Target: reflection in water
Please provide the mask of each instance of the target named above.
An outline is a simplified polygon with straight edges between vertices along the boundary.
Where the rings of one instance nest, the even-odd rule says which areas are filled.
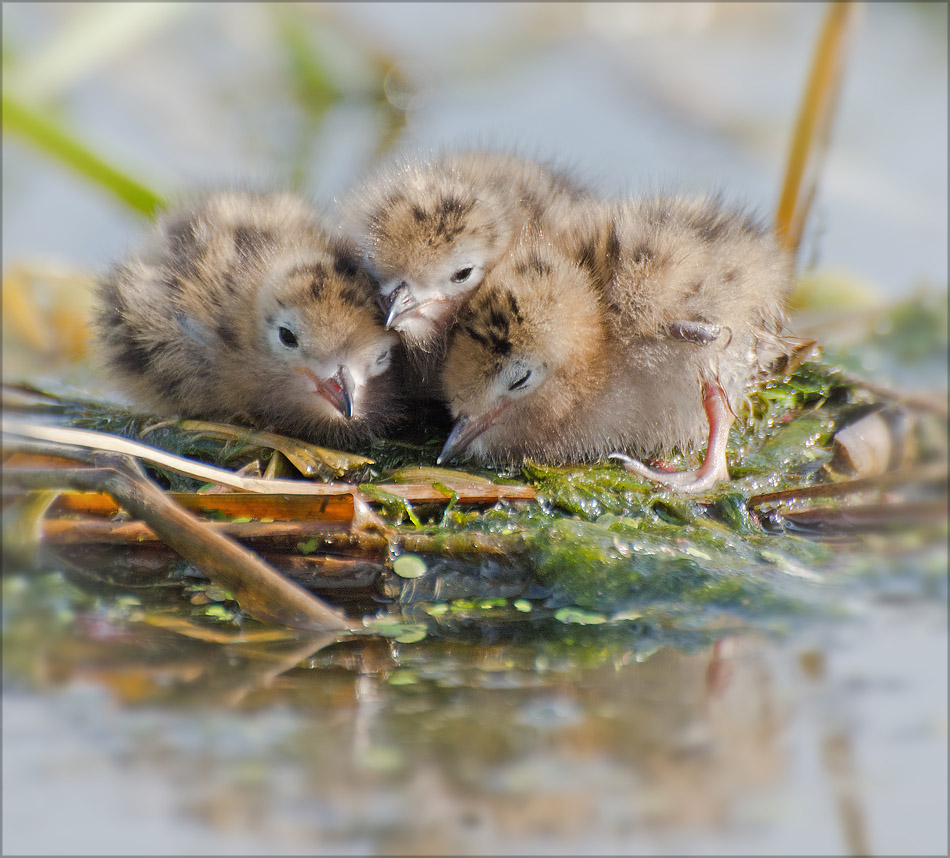
[[[930,721],[921,729],[919,712],[933,712],[934,648],[946,625],[907,636],[905,618],[887,618],[856,637],[875,635],[885,655],[869,664],[805,628],[795,643],[752,634],[658,646],[650,628],[634,628],[625,643],[595,627],[532,634],[494,631],[494,639],[432,639],[408,645],[372,637],[335,642],[328,637],[226,645],[196,640],[144,621],[141,606],[83,596],[54,576],[6,580],[4,588],[5,775],[23,786],[4,798],[8,819],[52,793],[68,797],[77,817],[71,835],[95,850],[105,821],[118,850],[141,850],[138,832],[150,823],[156,830],[152,851],[200,851],[208,837],[223,850],[283,851],[442,854],[513,852],[757,852],[814,851],[872,854],[893,843],[939,844],[938,822],[947,798],[939,763],[947,732]],[[52,829],[17,827],[5,849],[70,850]],[[907,833],[898,796],[906,789],[911,761],[918,786],[910,816],[923,824]],[[885,733],[867,727],[889,710],[898,714]],[[112,806],[95,799],[103,788],[122,797]],[[30,740],[36,730],[54,742]]]
[[[727,637],[694,652],[608,648],[585,666],[597,641],[593,631],[574,656],[569,645],[553,650],[549,641],[493,643],[429,640],[407,646],[373,638],[333,643],[331,637],[270,643],[219,645],[193,640],[136,620],[103,613],[90,601],[71,618],[65,603],[49,600],[44,618],[27,592],[8,583],[6,664],[8,680],[15,688],[54,691],[57,710],[74,723],[67,731],[87,747],[84,754],[117,753],[82,727],[83,697],[73,691],[90,685],[107,689],[113,700],[135,709],[113,720],[127,741],[116,759],[133,772],[175,785],[177,812],[223,834],[243,834],[288,848],[330,848],[334,844],[416,854],[452,854],[557,844],[621,844],[673,831],[682,838],[733,827],[737,808],[774,790],[788,766],[781,733],[790,709],[774,692],[767,640]],[[56,775],[70,781],[79,773],[63,771]]]
[[[381,640],[302,639],[219,645],[145,623],[139,603],[77,595],[56,577],[4,579],[4,781],[5,853],[490,853],[946,853],[946,554],[925,562],[879,563],[892,541],[884,534],[867,551],[876,561],[865,582],[909,607],[873,605],[855,636],[808,627],[780,642],[762,637],[667,636],[635,626],[625,640],[602,628],[536,631],[402,645]],[[666,177],[688,187],[719,182],[768,206],[820,8],[768,3],[753,12],[769,25],[736,27],[750,6],[705,4],[681,13],[712,29],[671,39],[629,29],[660,12],[645,4],[578,6],[567,4],[471,5],[459,19],[457,6],[350,4],[356,36],[394,47],[407,81],[390,74],[385,91],[409,121],[403,144],[492,137],[576,163],[609,191]],[[168,188],[251,173],[295,174],[322,200],[343,192],[393,132],[373,125],[385,108],[360,95],[331,108],[324,126],[293,110],[297,92],[308,109],[322,109],[261,44],[271,7],[241,4],[196,12],[182,28],[162,31],[106,74],[69,73],[62,114],[147,166],[161,165]],[[871,4],[856,51],[816,229],[822,260],[872,278],[887,295],[910,289],[922,272],[942,286],[946,279],[946,136],[946,13],[941,4]],[[84,186],[5,140],[5,199],[4,258],[15,262],[31,252],[93,270],[128,243],[140,225]],[[61,8],[9,3],[14,65],[62,31]],[[49,358],[81,347],[73,316],[49,338]],[[163,560],[148,581],[141,561],[121,586],[155,585],[167,575]],[[324,5],[303,10],[305,37],[319,36]],[[504,47],[497,17],[525,16]],[[910,387],[930,377],[914,363]],[[175,584],[171,613],[181,614],[180,586]],[[672,6],[652,26],[668,29]]]

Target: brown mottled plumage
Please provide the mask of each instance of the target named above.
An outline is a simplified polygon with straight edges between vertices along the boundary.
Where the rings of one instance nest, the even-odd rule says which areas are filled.
[[[161,217],[139,253],[114,266],[98,287],[97,329],[107,369],[139,403],[158,412],[211,419],[236,419],[322,443],[351,444],[377,435],[398,417],[390,363],[396,337],[384,330],[371,279],[361,268],[355,248],[346,240],[331,237],[302,199],[287,193],[256,193],[235,190],[208,194]]]
[[[355,190],[343,204],[345,226],[355,238],[369,266],[380,283],[380,300],[388,314],[387,324],[401,333],[410,348],[435,354],[438,361],[450,324],[460,304],[481,282],[486,273],[506,254],[526,226],[545,227],[554,202],[585,198],[585,192],[562,171],[508,154],[477,151],[443,155],[427,160],[408,160],[384,167]]]
[[[456,424],[441,459],[467,452],[488,462],[532,459],[551,462],[598,459],[618,451],[651,457],[710,438],[706,459],[697,471],[670,473],[656,471],[627,456],[617,456],[628,469],[685,491],[700,491],[727,475],[724,447],[736,406],[750,384],[782,346],[778,334],[791,281],[790,262],[769,233],[738,209],[725,207],[716,199],[655,198],[588,205],[573,230],[555,237],[527,233],[463,307],[449,343],[443,384]]]

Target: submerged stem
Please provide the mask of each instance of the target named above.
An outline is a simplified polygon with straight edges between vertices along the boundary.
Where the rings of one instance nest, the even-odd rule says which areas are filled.
[[[93,466],[51,470],[29,469],[7,469],[4,474],[4,483],[35,489],[41,488],[66,487],[81,491],[107,492],[134,517],[143,520],[160,539],[203,573],[214,583],[233,593],[242,608],[250,615],[261,621],[310,630],[348,630],[353,627],[342,615],[305,590],[286,579],[252,553],[224,535],[214,532],[193,515],[166,496],[162,490],[150,481],[138,463],[129,457],[115,454],[90,453],[81,450],[75,452],[75,459]],[[74,455],[65,448],[62,456]]]

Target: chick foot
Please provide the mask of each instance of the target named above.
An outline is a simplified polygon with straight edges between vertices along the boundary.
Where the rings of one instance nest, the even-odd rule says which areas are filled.
[[[697,469],[677,472],[668,472],[648,466],[638,460],[621,453],[612,453],[608,458],[616,460],[627,470],[640,476],[675,489],[682,493],[697,493],[708,490],[719,481],[729,478],[726,456],[726,448],[729,432],[735,418],[719,380],[703,383],[703,403],[709,427],[707,450],[702,464]]]

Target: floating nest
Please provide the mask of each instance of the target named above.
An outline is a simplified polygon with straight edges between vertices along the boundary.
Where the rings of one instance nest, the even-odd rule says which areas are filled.
[[[99,401],[57,395],[30,385],[4,385],[4,544],[9,566],[57,569],[82,586],[101,592],[176,592],[149,620],[231,638],[264,633],[265,626],[390,636],[403,641],[480,626],[599,625],[650,621],[682,628],[763,622],[826,609],[824,587],[841,570],[861,568],[869,557],[902,556],[945,539],[947,514],[947,413],[945,397],[906,396],[867,382],[813,353],[753,394],[731,435],[728,454],[732,479],[689,499],[658,488],[612,464],[550,467],[529,462],[512,470],[448,470],[434,466],[441,439],[422,430],[399,442],[379,442],[358,456],[236,426],[190,421],[162,421]],[[678,455],[667,464],[687,468],[691,457]]]

